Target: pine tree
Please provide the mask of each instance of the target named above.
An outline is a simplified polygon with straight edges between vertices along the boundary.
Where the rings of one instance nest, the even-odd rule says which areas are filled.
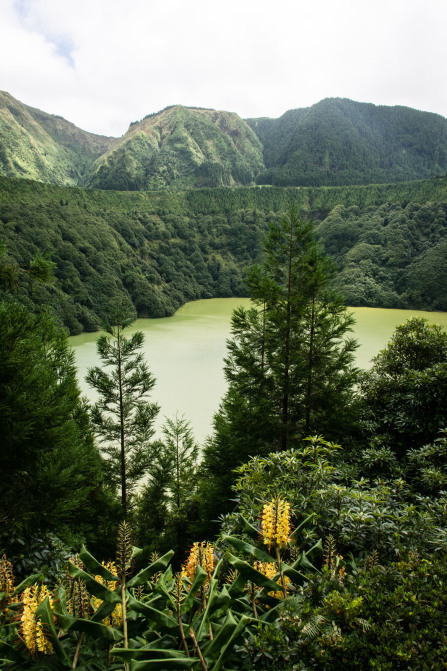
[[[97,351],[104,367],[96,367],[89,369],[86,380],[99,393],[99,399],[91,410],[91,417],[94,429],[102,445],[101,449],[107,456],[106,462],[111,482],[116,486],[121,486],[121,497],[122,513],[125,518],[128,508],[128,497],[137,483],[144,475],[149,467],[151,442],[154,432],[153,425],[160,406],[149,401],[149,395],[155,384],[155,380],[141,354],[144,337],[142,331],[137,331],[129,338],[123,337],[123,331],[133,323],[133,319],[123,317],[118,314],[114,319],[114,324],[104,326],[108,335],[99,336],[97,343]]]
[[[195,519],[193,509],[196,504],[198,447],[193,435],[189,422],[183,417],[176,415],[173,419],[167,418],[162,428],[163,438],[154,443],[153,456],[148,473],[148,481],[139,498],[138,522],[140,529],[140,543],[154,547],[158,539],[158,550],[164,551],[174,549],[180,562],[187,547],[193,540],[190,529]]]
[[[229,486],[234,479],[231,470],[252,456],[265,454],[270,451],[292,447],[296,440],[312,433],[324,434],[327,438],[337,438],[349,422],[349,411],[353,401],[357,372],[353,365],[354,352],[358,344],[348,336],[354,322],[342,302],[330,289],[332,265],[315,239],[313,222],[303,221],[293,209],[269,230],[266,240],[263,264],[250,269],[247,282],[256,308],[247,310],[240,308],[233,314],[231,339],[228,344],[228,356],[225,362],[225,375],[229,384],[228,391],[214,420],[214,437],[205,449],[205,473],[216,480],[207,483],[214,499],[230,494]]]
[[[94,443],[86,409],[82,401],[77,383],[73,352],[69,349],[66,335],[47,314],[32,315],[25,306],[11,300],[0,303],[0,412],[1,434],[0,463],[0,517],[3,529],[11,535],[50,530],[62,537],[79,533],[84,540],[97,526],[97,520],[105,506],[102,461]]]

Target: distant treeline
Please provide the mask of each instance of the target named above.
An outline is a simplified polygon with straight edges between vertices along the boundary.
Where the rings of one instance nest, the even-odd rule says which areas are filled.
[[[263,239],[268,226],[292,205],[316,221],[317,234],[337,265],[336,285],[349,305],[447,310],[445,257],[447,250],[447,177],[441,177],[400,184],[338,187],[202,189],[179,192],[117,192],[69,188],[17,179],[0,178],[0,240],[8,248],[2,262],[12,280],[2,291],[12,291],[29,307],[49,305],[72,334],[85,330],[96,330],[115,300],[126,301],[138,316],[160,317],[170,315],[186,301],[203,298],[248,295],[244,280],[246,268],[260,258]],[[13,273],[14,268],[28,268],[37,254],[47,258],[54,264],[54,282],[50,285],[34,283],[26,272]]]

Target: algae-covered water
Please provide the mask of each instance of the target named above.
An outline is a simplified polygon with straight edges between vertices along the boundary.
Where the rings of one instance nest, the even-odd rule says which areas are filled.
[[[165,416],[172,417],[178,412],[190,421],[197,439],[200,443],[211,432],[212,418],[226,389],[223,371],[223,360],[226,354],[226,341],[230,334],[232,312],[238,305],[249,306],[249,299],[239,298],[220,298],[195,301],[185,304],[171,317],[159,319],[138,319],[129,330],[141,330],[145,333],[144,353],[151,371],[157,380],[152,397],[161,407],[159,415],[158,426],[162,424]],[[397,325],[414,316],[424,316],[431,322],[440,324],[447,330],[447,313],[432,313],[419,311],[370,308],[349,308],[355,314],[356,324],[353,334],[361,344],[357,352],[357,366],[367,368],[370,364],[370,360],[388,341]],[[81,388],[89,398],[94,399],[93,393],[84,380],[88,367],[100,364],[95,345],[99,333],[86,333],[68,339],[75,352]]]

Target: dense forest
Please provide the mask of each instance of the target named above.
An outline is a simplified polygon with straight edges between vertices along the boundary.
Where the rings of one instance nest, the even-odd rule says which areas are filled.
[[[12,290],[32,309],[33,305],[49,305],[71,334],[97,330],[112,301],[124,300],[136,316],[160,317],[170,315],[187,301],[203,298],[249,295],[244,275],[248,267],[262,257],[262,239],[271,223],[279,220],[280,212],[295,204],[302,214],[314,218],[316,234],[334,260],[337,270],[333,283],[350,305],[441,310],[447,310],[445,254],[447,235],[447,179],[441,177],[395,185],[375,185],[354,187],[203,189],[175,192],[124,193],[61,187],[23,180],[0,178],[0,205],[1,239],[7,250],[1,262],[4,274],[10,273],[8,291]],[[51,284],[35,286],[26,270],[38,255],[54,263],[54,280]]]
[[[447,167],[446,138],[446,123],[443,117],[402,107],[388,107],[357,103],[347,99],[330,98],[324,100],[309,108],[290,110],[278,119],[247,119],[248,123],[257,134],[263,145],[266,170],[257,176],[257,183],[281,186],[300,185],[310,186],[375,183],[405,181],[444,173]]]
[[[153,377],[141,354],[143,333],[126,334],[136,313],[128,297],[118,293],[107,309],[97,347],[100,365],[89,370],[87,380],[98,394],[93,405],[81,398],[66,333],[44,307],[38,311],[33,298],[55,290],[52,262],[32,252],[22,263],[3,252],[0,346],[0,419],[2,426],[0,518],[0,666],[11,671],[78,668],[82,671],[168,669],[306,671],[310,669],[443,669],[447,659],[446,618],[447,536],[446,504],[447,332],[417,317],[401,325],[365,373],[354,367],[355,340],[350,335],[352,320],[333,284],[341,276],[321,243],[319,228],[338,216],[355,246],[362,251],[374,242],[364,237],[373,230],[341,189],[338,205],[329,189],[330,212],[317,227],[295,207],[272,211],[263,237],[258,229],[260,256],[243,277],[255,307],[235,310],[224,371],[229,387],[215,415],[212,436],[200,447],[186,418],[166,418],[160,438],[154,435],[153,424],[158,412]],[[27,193],[20,206],[30,219],[32,198],[37,195],[34,212],[50,214],[52,209],[37,198],[52,195],[53,210],[67,208],[91,216],[111,202],[127,202],[131,218],[142,198],[82,191],[71,191],[77,207],[60,199],[63,189],[12,180],[9,193]],[[442,209],[442,201],[416,205],[402,200],[401,204],[375,203],[378,231],[396,226],[405,212],[409,221]],[[158,208],[179,208],[173,218],[206,208],[207,191],[174,199],[159,196]],[[229,196],[249,199],[275,198],[275,190],[259,189]],[[347,252],[332,230],[331,243],[337,264]],[[209,209],[228,207],[229,194],[216,192]],[[430,185],[417,183],[404,188],[422,194]],[[369,203],[378,193],[376,187],[362,197]],[[319,192],[314,198],[323,212],[324,200]],[[119,245],[110,228],[116,256]]]

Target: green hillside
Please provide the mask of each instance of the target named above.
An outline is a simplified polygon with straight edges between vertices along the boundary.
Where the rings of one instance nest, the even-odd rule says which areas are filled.
[[[0,178],[0,241],[6,244],[9,253],[2,262],[14,276],[13,291],[33,309],[49,304],[71,333],[96,329],[115,299],[125,300],[138,315],[158,317],[171,314],[186,301],[211,297],[248,295],[243,279],[246,268],[261,257],[263,238],[269,224],[294,203],[302,213],[315,217],[317,234],[333,257],[339,270],[335,283],[351,305],[362,305],[447,310],[445,256],[447,249],[447,177],[401,184],[318,188],[285,188],[193,189],[185,191],[117,192],[78,188],[67,188],[20,179]],[[35,284],[27,271],[19,272],[18,268],[28,269],[36,254],[47,256],[55,265],[55,282],[50,286]]]
[[[107,138],[82,131],[68,121],[22,104],[7,93],[0,92],[0,175],[25,178],[63,185],[74,185],[121,191],[231,187],[254,185],[300,186],[349,185],[397,182],[428,178],[447,172],[447,120],[440,116],[403,107],[386,107],[340,99],[326,99],[311,107],[288,111],[278,119],[263,118],[243,120],[235,113],[174,105],[132,124],[122,138]]]
[[[447,169],[447,121],[441,116],[404,107],[388,107],[356,102],[345,99],[334,98],[324,100],[309,108],[290,110],[278,119],[259,118],[247,120],[263,144],[266,170],[258,175],[257,183],[283,186],[294,185],[331,185],[380,183],[411,180],[444,173]]]
[[[263,169],[262,146],[256,135],[239,116],[233,113],[173,106],[131,125],[128,131],[112,150],[99,158],[88,185],[104,189],[127,190],[156,189],[168,187],[214,187],[253,184],[257,174]]]
[[[113,145],[114,139],[96,135],[83,131],[61,117],[51,115],[23,104],[7,93],[0,91],[0,174],[11,177],[20,177],[64,185],[73,185],[82,184],[86,175],[95,159]]]

